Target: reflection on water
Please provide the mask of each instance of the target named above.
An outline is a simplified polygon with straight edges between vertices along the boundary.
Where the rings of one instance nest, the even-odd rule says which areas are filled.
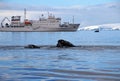
[[[120,39],[120,32],[118,31],[102,31],[99,33],[95,33],[92,31],[86,32],[88,31],[82,31],[78,32],[71,32],[67,33],[59,32],[60,33],[54,32],[56,33],[48,32],[40,32],[42,33],[36,32],[31,33],[29,32],[13,32],[15,33],[7,32],[0,32],[0,81],[120,81]],[[77,47],[69,48],[59,48],[55,47],[56,44],[58,39],[62,39],[60,38],[65,39],[70,41],[74,44],[78,46]],[[39,45],[42,47],[38,49],[28,49],[23,47],[27,45],[28,44],[34,44]]]

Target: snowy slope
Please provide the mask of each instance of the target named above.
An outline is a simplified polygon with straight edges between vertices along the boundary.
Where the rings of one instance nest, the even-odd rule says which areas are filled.
[[[114,24],[109,24],[97,25],[84,27],[81,27],[77,30],[94,30],[98,29],[103,30],[120,30],[120,23],[116,23]]]

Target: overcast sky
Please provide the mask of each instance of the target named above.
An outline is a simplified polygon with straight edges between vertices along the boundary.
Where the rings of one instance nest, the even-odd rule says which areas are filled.
[[[107,3],[120,1],[120,0],[0,0],[0,2],[2,2],[12,4],[16,6],[15,4],[19,4],[24,6],[27,5],[31,5],[42,6],[46,6],[59,7],[68,6],[79,5],[83,6],[92,5],[102,4]]]
[[[23,11],[25,7],[27,10],[27,18],[30,19],[39,19],[42,13],[43,14],[47,15],[48,12],[55,14],[55,16],[60,17],[61,17],[63,21],[71,21],[73,16],[75,17],[75,21],[78,23],[81,23],[81,26],[86,26],[100,24],[116,23],[120,23],[120,0],[0,0],[0,21],[5,17],[6,17],[10,18],[11,16],[18,15],[24,17],[24,13]]]

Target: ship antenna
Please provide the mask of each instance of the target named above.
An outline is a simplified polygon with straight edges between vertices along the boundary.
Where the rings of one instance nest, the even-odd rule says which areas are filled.
[[[26,19],[26,9],[24,9],[24,23]]]
[[[48,13],[48,18],[49,16],[49,11]]]
[[[74,23],[74,15],[73,17],[73,25]]]

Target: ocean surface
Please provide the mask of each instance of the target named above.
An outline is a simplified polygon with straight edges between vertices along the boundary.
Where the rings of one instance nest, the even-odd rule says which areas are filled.
[[[90,31],[78,31],[76,32],[0,32],[0,81],[120,81],[120,31],[101,31],[97,33],[98,32]],[[78,47],[64,48],[57,48],[56,46],[57,42],[59,39],[63,39],[69,41],[75,45]],[[29,44],[33,44],[38,45],[41,47],[38,49],[31,49],[25,48],[23,47],[28,45]]]

